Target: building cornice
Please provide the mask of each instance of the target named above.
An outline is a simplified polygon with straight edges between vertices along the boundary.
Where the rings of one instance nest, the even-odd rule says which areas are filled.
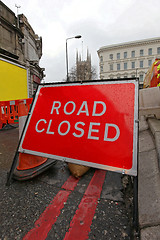
[[[6,6],[8,5],[6,5],[0,0],[0,5],[1,5],[7,9],[7,11],[8,11],[13,15],[15,16],[15,13],[8,7]]]
[[[23,39],[24,35],[20,29],[16,27],[17,26],[12,24],[1,16],[0,19],[1,23],[2,23],[9,27],[15,31],[19,33],[19,36],[20,34]]]
[[[101,47],[101,48],[97,51],[99,55],[100,52],[102,52],[106,50],[108,51],[109,50],[120,48],[133,47],[144,44],[146,45],[148,44],[160,42],[160,37],[156,37],[158,38],[152,38],[140,40],[127,42],[116,44],[109,45]]]

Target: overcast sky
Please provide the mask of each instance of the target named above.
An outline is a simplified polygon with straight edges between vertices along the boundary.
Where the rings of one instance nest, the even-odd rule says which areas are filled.
[[[43,45],[43,55],[40,61],[40,66],[45,68],[45,82],[63,81],[66,75],[66,58],[65,54],[66,50],[65,46],[66,38],[75,36],[76,35],[82,35],[82,39],[72,39],[68,41],[69,63],[69,69],[75,65],[76,57],[76,50],[78,49],[79,53],[83,55],[83,60],[86,59],[87,46],[91,54],[92,64],[97,68],[97,72],[99,72],[99,61],[97,51],[100,47],[112,44],[149,38],[160,37],[159,26],[160,21],[159,6],[159,0],[79,0],[14,0],[1,0],[17,15],[17,10],[15,4],[22,7],[19,10],[19,14],[23,13],[27,18],[35,33],[42,37]]]

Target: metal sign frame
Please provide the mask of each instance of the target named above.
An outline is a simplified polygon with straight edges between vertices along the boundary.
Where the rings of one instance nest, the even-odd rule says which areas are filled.
[[[24,153],[50,158],[78,164],[101,169],[113,171],[134,176],[137,176],[137,157],[138,151],[137,153],[138,133],[138,94],[139,84],[138,79],[124,79],[120,80],[112,80],[94,81],[79,83],[80,82],[68,83],[52,83],[39,85],[33,102],[32,107],[29,113],[28,119],[25,126],[20,142],[19,148],[18,151]],[[40,152],[29,150],[22,147],[23,142],[34,110],[41,88],[58,87],[72,86],[83,85],[99,85],[106,84],[104,85],[111,84],[122,84],[126,83],[132,83],[135,85],[134,106],[134,117],[133,138],[133,155],[132,162],[133,164],[131,169],[124,169],[96,163],[88,162],[84,161],[80,159],[79,160],[71,158],[68,158],[64,156],[59,156]]]

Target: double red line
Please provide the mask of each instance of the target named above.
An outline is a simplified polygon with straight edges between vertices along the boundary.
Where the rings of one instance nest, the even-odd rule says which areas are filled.
[[[70,224],[70,227],[63,240],[73,240],[77,239],[77,235],[79,240],[83,240],[88,239],[88,235],[90,231],[90,228],[95,212],[102,189],[103,184],[105,179],[106,171],[100,170],[96,170],[87,188],[75,214]],[[46,239],[49,232],[56,221],[62,210],[66,201],[71,193],[77,185],[79,179],[73,178],[75,177],[70,176],[61,188],[62,188],[50,203],[48,206],[35,223],[35,227],[28,232],[22,240],[31,240],[35,239],[42,240]]]

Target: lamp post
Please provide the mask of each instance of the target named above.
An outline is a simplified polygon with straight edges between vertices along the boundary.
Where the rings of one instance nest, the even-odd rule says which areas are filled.
[[[81,38],[81,35],[77,35],[73,37],[71,37],[66,39],[66,61],[67,75],[67,82],[69,82],[68,68],[68,54],[67,41],[70,39],[76,38],[77,39]]]

